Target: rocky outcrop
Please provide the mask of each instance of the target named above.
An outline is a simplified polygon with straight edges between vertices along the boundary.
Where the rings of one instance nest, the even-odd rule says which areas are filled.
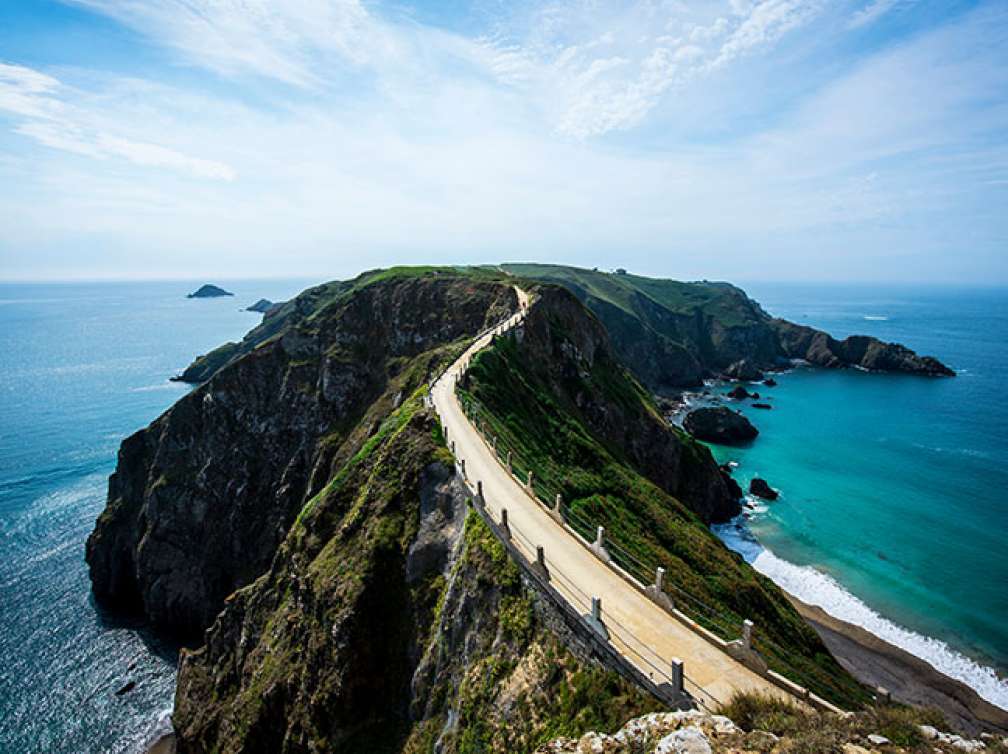
[[[209,284],[205,284],[195,291],[187,295],[187,298],[208,298],[233,296],[234,294],[214,285]]]
[[[698,439],[725,445],[739,445],[752,441],[758,434],[758,430],[741,414],[724,407],[703,407],[692,411],[684,418],[683,428]]]
[[[862,712],[844,719],[834,716],[810,714],[778,703],[778,720],[767,719],[767,723],[779,732],[739,725],[726,716],[693,710],[653,713],[630,720],[614,734],[587,732],[578,739],[562,737],[541,746],[534,754],[581,754],[589,752],[603,752],[607,754],[753,754],[760,752],[783,754],[794,752],[853,754],[907,754],[925,751],[948,754],[989,750],[984,742],[942,732],[929,725],[916,725],[910,722],[894,725],[884,713]],[[900,740],[898,744],[884,735],[871,732],[872,726],[880,723],[888,725]],[[1002,751],[1005,743],[992,736],[988,743],[996,747],[992,751]],[[904,714],[908,721],[913,714]],[[779,722],[787,718],[786,726]]]
[[[264,314],[275,307],[278,307],[282,304],[277,304],[265,298],[261,298],[253,304],[247,307],[245,311],[260,313]]]
[[[95,596],[105,604],[139,611],[157,627],[183,637],[196,637],[213,621],[228,595],[262,575],[299,510],[329,477],[332,467],[366,441],[385,410],[411,392],[446,357],[439,349],[494,322],[518,305],[511,286],[443,276],[390,278],[320,302],[309,291],[312,307],[293,301],[282,329],[213,373],[210,380],[188,394],[152,424],[124,441],[109,486],[108,502],[87,542],[86,555]]]
[[[884,343],[872,337],[856,336],[840,342],[813,328],[773,318],[740,289],[727,283],[674,281],[608,273],[553,265],[505,265],[505,269],[539,280],[561,285],[572,291],[599,318],[611,334],[617,355],[647,387],[655,392],[673,392],[684,387],[697,387],[704,378],[727,373],[732,379],[749,380],[762,379],[761,372],[781,366],[791,359],[804,359],[815,365],[830,368],[851,367],[934,376],[952,375],[952,371],[932,357],[920,357],[901,345]]]
[[[746,388],[741,385],[737,385],[725,394],[726,396],[735,400],[742,400],[750,397],[750,394]]]
[[[911,350],[899,344],[887,343],[865,336],[852,336],[839,341],[819,330],[777,319],[770,324],[778,335],[783,355],[792,359],[801,359],[814,365],[830,368],[854,366],[873,371],[899,372],[932,376],[954,376],[954,372],[935,358],[928,356],[919,356]]]
[[[749,493],[761,498],[772,501],[778,499],[779,495],[777,491],[770,487],[766,481],[759,477],[755,477],[751,479],[749,486]]]

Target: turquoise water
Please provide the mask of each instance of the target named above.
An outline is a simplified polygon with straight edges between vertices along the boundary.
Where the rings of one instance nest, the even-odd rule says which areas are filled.
[[[185,300],[194,283],[0,285],[0,516],[0,752],[140,752],[171,705],[176,650],[135,627],[104,615],[92,603],[83,552],[84,542],[104,504],[107,484],[121,439],[149,423],[188,389],[167,381],[198,353],[241,336],[260,320],[260,315],[238,311],[263,296],[273,299],[288,297],[306,286],[297,282],[216,282],[237,293],[233,299]],[[135,690],[118,697],[114,692],[132,679]]]
[[[769,411],[740,406],[762,433],[748,449],[715,448],[718,458],[739,462],[735,475],[745,488],[754,474],[765,478],[782,493],[778,502],[759,503],[742,526],[721,527],[722,538],[792,593],[905,648],[972,686],[992,702],[1008,707],[1008,684],[994,676],[1008,672],[1008,501],[1008,405],[1001,394],[1008,382],[1008,291],[821,287],[752,285],[748,291],[773,314],[826,329],[839,337],[858,332],[901,342],[921,352],[936,355],[960,373],[952,380],[798,368],[779,376],[777,388],[755,387],[774,407]]]

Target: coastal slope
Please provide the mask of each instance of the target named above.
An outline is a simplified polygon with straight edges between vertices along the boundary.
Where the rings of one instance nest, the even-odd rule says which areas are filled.
[[[737,362],[746,362],[756,371],[779,368],[795,358],[826,368],[856,367],[865,369],[932,376],[953,376],[953,371],[933,357],[919,356],[904,346],[861,335],[838,340],[821,331],[772,317],[738,287],[722,282],[688,282],[644,277],[621,272],[611,273],[557,265],[535,264],[506,264],[501,267],[512,274],[563,286],[574,293],[603,323],[612,336],[619,357],[651,391],[662,393],[700,385],[704,378],[728,373]]]
[[[95,594],[104,603],[140,612],[157,627],[182,637],[198,637],[218,613],[226,597],[263,573],[304,502],[330,477],[330,470],[371,432],[373,420],[365,420],[392,380],[400,380],[404,390],[416,388],[446,355],[439,350],[493,322],[517,305],[511,287],[449,275],[432,276],[388,276],[375,280],[312,291],[292,302],[282,324],[230,366],[181,399],[154,423],[123,441],[115,473],[110,478],[107,504],[88,540],[85,553]]]

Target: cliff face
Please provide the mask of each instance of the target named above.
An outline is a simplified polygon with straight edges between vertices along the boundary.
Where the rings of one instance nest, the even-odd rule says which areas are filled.
[[[385,420],[378,441],[349,461],[302,513],[264,576],[230,598],[199,651],[182,653],[174,716],[179,752],[496,752],[529,751],[559,731],[577,732],[589,721],[619,722],[629,714],[656,708],[655,703],[583,654],[567,649],[550,628],[556,618],[475,514],[467,513],[464,489],[450,467],[436,426],[415,395]]]
[[[330,477],[330,469],[366,438],[374,422],[360,422],[369,411],[378,415],[390,406],[375,405],[392,383],[400,386],[384,400],[392,404],[421,381],[446,355],[437,350],[496,321],[517,305],[513,288],[447,276],[384,279],[323,303],[310,291],[310,304],[292,302],[283,326],[177,403],[159,419],[122,443],[116,471],[110,479],[108,503],[87,543],[86,554],[95,594],[104,603],[141,610],[156,626],[184,637],[196,636],[213,620],[228,595],[263,573],[303,502]]]
[[[651,390],[661,393],[700,385],[704,377],[722,374],[731,364],[744,359],[765,370],[792,359],[804,359],[817,366],[829,368],[858,367],[871,370],[949,377],[953,372],[934,357],[919,356],[903,346],[864,336],[854,336],[839,342],[820,330],[773,318],[739,288],[726,283],[698,282],[688,283],[551,265],[524,264],[504,266],[509,270],[532,279],[558,284],[570,290],[599,318],[611,334],[616,354]]]

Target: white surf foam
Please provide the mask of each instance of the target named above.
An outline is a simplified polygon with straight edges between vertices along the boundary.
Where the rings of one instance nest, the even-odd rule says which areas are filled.
[[[716,535],[731,549],[739,553],[758,571],[768,577],[783,589],[804,602],[821,608],[831,616],[858,626],[927,662],[940,672],[964,683],[989,702],[1008,710],[1008,679],[999,677],[994,669],[980,664],[955,650],[943,641],[922,635],[900,626],[880,615],[857,597],[846,590],[833,578],[811,567],[796,565],[780,558],[759,543],[737,518],[730,523],[712,527]]]
[[[888,321],[889,317],[882,315],[864,315],[862,319],[869,321]]]

